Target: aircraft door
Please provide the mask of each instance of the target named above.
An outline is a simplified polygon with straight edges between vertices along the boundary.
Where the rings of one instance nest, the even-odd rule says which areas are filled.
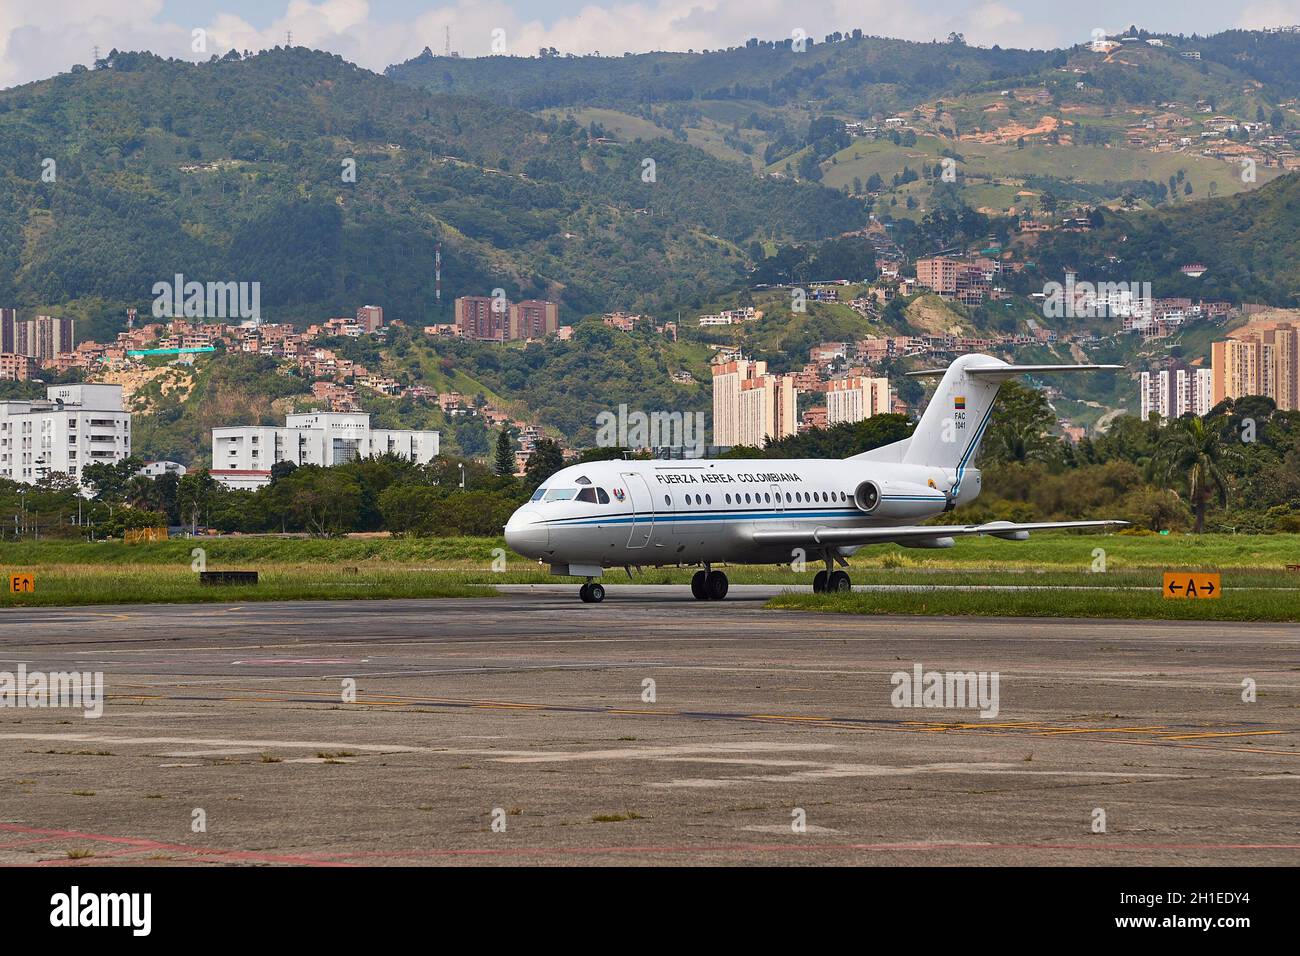
[[[621,476],[626,489],[627,505],[632,514],[631,530],[627,545],[630,548],[642,548],[649,542],[652,532],[654,517],[654,505],[652,495],[643,477],[636,473],[622,473]]]

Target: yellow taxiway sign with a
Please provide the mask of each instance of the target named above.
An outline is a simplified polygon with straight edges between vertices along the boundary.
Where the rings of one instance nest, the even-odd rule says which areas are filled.
[[[1219,573],[1178,572],[1165,572],[1163,576],[1163,596],[1167,599],[1186,599],[1190,598],[1215,599],[1220,598],[1222,587]]]

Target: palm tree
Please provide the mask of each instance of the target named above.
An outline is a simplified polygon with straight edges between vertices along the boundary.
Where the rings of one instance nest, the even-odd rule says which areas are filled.
[[[125,490],[125,500],[131,507],[143,510],[156,510],[158,497],[154,480],[142,475],[135,475],[128,483]]]
[[[1155,460],[1166,465],[1165,478],[1170,481],[1177,473],[1185,476],[1189,498],[1194,508],[1196,533],[1202,533],[1207,502],[1212,494],[1221,506],[1226,506],[1228,496],[1227,479],[1223,466],[1236,453],[1223,442],[1222,420],[1189,416],[1173,422],[1158,443]]]

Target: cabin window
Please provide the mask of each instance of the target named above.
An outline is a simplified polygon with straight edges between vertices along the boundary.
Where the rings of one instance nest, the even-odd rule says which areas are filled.
[[[711,505],[711,495],[706,494],[705,497],[705,504],[707,505]]]
[[[748,492],[745,495],[745,500],[746,504],[751,503],[751,496]]]
[[[771,497],[770,493],[766,493],[765,492],[764,497],[765,502],[770,503],[771,501]]]
[[[667,493],[664,497],[665,505],[667,506],[671,506],[671,497]]]
[[[787,492],[785,494],[785,501],[788,503],[792,502],[791,501],[791,494]]]
[[[726,503],[731,505],[732,501],[731,496],[728,492],[725,497]]]
[[[597,488],[596,491],[599,504],[607,504],[610,502],[610,498],[607,492],[602,488]]]

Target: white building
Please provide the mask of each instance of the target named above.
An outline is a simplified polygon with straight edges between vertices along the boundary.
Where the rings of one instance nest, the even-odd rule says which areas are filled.
[[[780,439],[796,433],[796,392],[793,375],[767,374],[765,362],[741,359],[731,362],[715,362],[712,366],[714,444],[726,447],[738,445],[763,446],[770,439]]]
[[[1140,417],[1145,422],[1154,411],[1164,421],[1178,418],[1188,413],[1200,416],[1206,415],[1213,406],[1212,391],[1213,372],[1210,368],[1162,370],[1156,372],[1142,371],[1139,378]]]
[[[850,376],[842,379],[832,379],[827,384],[826,402],[828,426],[840,423],[861,421],[876,415],[889,413],[892,399],[887,377]]]
[[[368,413],[314,412],[287,416],[285,426],[236,426],[213,429],[212,476],[229,488],[257,489],[270,483],[272,465],[287,461],[299,465],[313,464],[327,467],[366,457],[394,454],[421,464],[432,461],[439,453],[439,435],[438,431],[383,429],[372,429]]]
[[[135,475],[155,479],[167,474],[173,474],[179,477],[187,473],[186,466],[178,462],[167,460],[153,460],[145,462]]]
[[[46,400],[0,401],[0,477],[31,485],[52,474],[61,473],[80,481],[83,467],[93,463],[113,464],[131,455],[131,415],[123,409],[122,388],[118,385],[75,384],[48,387]]]

